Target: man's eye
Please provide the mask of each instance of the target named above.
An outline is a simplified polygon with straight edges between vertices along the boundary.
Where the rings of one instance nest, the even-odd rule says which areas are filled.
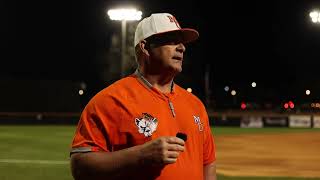
[[[167,45],[174,45],[178,44],[178,42],[171,40],[166,40],[168,41],[164,41],[160,44]]]

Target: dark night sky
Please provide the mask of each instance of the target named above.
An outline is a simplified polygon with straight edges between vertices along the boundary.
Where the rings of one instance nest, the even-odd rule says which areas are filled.
[[[240,1],[235,0],[225,1],[175,1],[171,0],[153,1],[105,1],[101,0],[89,1],[10,1],[6,0],[1,7],[2,19],[1,38],[5,40],[1,44],[1,77],[12,79],[60,79],[83,80],[91,83],[94,92],[102,88],[103,84],[99,79],[96,63],[99,54],[107,50],[110,46],[110,35],[120,29],[106,17],[106,10],[120,4],[136,4],[139,9],[143,11],[143,16],[147,16],[152,12],[168,12],[174,14],[182,27],[191,27],[199,30],[200,36],[199,41],[187,46],[187,60],[181,78],[177,81],[186,82],[185,86],[192,86],[196,94],[203,98],[205,67],[210,67],[210,75],[212,92],[218,102],[223,100],[221,92],[226,84],[248,94],[251,81],[256,81],[260,90],[258,94],[264,100],[269,101],[275,98],[285,98],[299,97],[307,86],[318,93],[314,94],[319,97],[318,68],[320,64],[320,26],[311,23],[308,14],[314,8],[320,8],[320,1],[312,0],[305,1],[293,0]]]

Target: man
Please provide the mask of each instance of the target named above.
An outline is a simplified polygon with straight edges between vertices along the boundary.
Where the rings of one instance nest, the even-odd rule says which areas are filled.
[[[82,113],[72,145],[71,154],[71,166],[73,177],[77,180],[88,179],[92,180],[115,179],[131,179],[184,180],[188,179],[197,180],[203,179],[216,180],[215,159],[215,149],[206,111],[204,106],[199,99],[174,83],[173,79],[182,69],[183,56],[186,49],[184,44],[196,40],[198,36],[198,31],[191,29],[182,29],[175,18],[169,13],[156,13],[142,20],[137,26],[134,43],[136,52],[138,67],[135,73],[116,82],[101,91],[91,99]]]

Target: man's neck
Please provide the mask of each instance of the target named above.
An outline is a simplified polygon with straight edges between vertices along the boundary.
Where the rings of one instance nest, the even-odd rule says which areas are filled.
[[[150,74],[145,72],[140,69],[139,72],[145,80],[147,80],[152,86],[153,87],[159,90],[160,92],[165,93],[169,93],[172,91],[173,81],[174,76],[170,75],[162,74]]]

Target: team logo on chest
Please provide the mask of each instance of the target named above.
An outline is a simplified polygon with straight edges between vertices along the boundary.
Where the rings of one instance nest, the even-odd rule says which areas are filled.
[[[199,131],[203,131],[203,127],[204,129],[203,124],[200,119],[200,116],[194,116],[193,114],[194,121],[198,126]]]
[[[149,114],[147,113],[142,113],[142,116],[138,118],[135,118],[135,123],[138,128],[139,133],[144,134],[145,137],[150,137],[154,131],[156,131],[157,126],[158,124],[158,120]]]

